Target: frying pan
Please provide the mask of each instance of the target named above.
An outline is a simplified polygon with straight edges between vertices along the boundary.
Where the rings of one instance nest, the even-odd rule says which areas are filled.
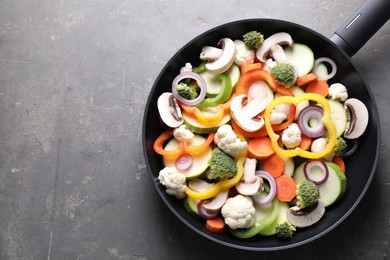
[[[206,238],[223,245],[235,248],[256,251],[270,251],[290,248],[305,244],[319,238],[339,225],[356,207],[366,192],[374,175],[378,159],[380,139],[380,126],[377,108],[370,89],[364,80],[359,70],[353,65],[351,58],[384,23],[389,19],[390,1],[386,0],[371,0],[366,2],[336,32],[333,37],[329,39],[310,29],[300,25],[289,22],[271,19],[252,19],[235,21],[217,27],[203,33],[189,42],[176,53],[167,63],[157,78],[150,92],[144,112],[143,125],[143,138],[142,142],[147,168],[153,183],[160,197],[177,218],[190,228]],[[199,64],[199,55],[203,46],[216,44],[222,38],[240,39],[244,33],[253,30],[261,31],[266,37],[278,32],[286,32],[290,34],[295,42],[307,44],[313,51],[316,57],[329,57],[336,62],[338,69],[336,76],[329,82],[340,82],[347,86],[350,97],[358,98],[367,106],[370,119],[369,124],[364,134],[360,139],[358,149],[354,155],[346,159],[347,175],[347,191],[341,201],[334,205],[327,207],[324,217],[320,222],[308,228],[300,229],[290,240],[282,241],[274,237],[255,236],[249,239],[239,239],[233,236],[227,231],[221,234],[211,233],[205,228],[205,221],[194,217],[184,209],[181,201],[167,194],[164,187],[158,183],[157,179],[159,172],[163,167],[161,156],[155,153],[153,149],[153,141],[166,129],[158,116],[157,99],[164,92],[171,91],[171,85],[174,78],[187,61],[194,65]]]

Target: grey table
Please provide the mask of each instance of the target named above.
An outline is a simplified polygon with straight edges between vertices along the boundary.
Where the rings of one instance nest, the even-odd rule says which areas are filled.
[[[352,214],[336,229],[312,243],[291,250],[252,253],[224,247],[207,240],[187,228],[179,222],[160,200],[146,171],[141,144],[141,124],[144,106],[151,86],[163,66],[178,49],[197,35],[220,24],[246,18],[277,18],[302,24],[329,37],[361,4],[362,0],[229,1],[204,1],[134,0],[110,1],[42,0],[0,0],[0,259],[132,259],[247,259],[252,256],[261,259],[329,259],[387,259],[389,255],[390,225],[389,137],[390,57],[390,23],[386,24],[353,58],[371,87],[378,105],[383,133],[378,168],[371,186],[363,200]]]

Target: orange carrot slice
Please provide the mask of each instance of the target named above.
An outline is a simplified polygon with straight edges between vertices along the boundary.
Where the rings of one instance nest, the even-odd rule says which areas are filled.
[[[260,137],[254,138],[248,142],[248,155],[259,160],[265,159],[275,153],[274,152],[271,142],[271,139],[267,136],[263,136],[265,137]]]
[[[320,80],[315,80],[308,84],[304,91],[307,93],[315,93],[325,97],[328,95],[328,91],[329,87],[326,81]]]
[[[275,178],[280,176],[281,175],[282,175],[285,165],[284,161],[277,155],[275,153],[267,158],[262,162],[262,169],[270,173]]]
[[[219,217],[212,219],[207,219],[206,222],[206,228],[210,231],[214,233],[222,233],[225,229],[225,223],[223,219]]]
[[[293,200],[296,194],[296,184],[293,178],[287,175],[281,175],[275,179],[277,187],[276,196],[279,200],[285,202],[289,202]]]

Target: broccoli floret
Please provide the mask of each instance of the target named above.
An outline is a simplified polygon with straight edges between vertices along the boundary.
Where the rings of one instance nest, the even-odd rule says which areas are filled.
[[[208,162],[210,168],[207,172],[206,175],[208,179],[224,179],[234,177],[237,173],[237,167],[233,158],[229,155],[218,148],[214,148],[212,152],[212,154]]]
[[[333,149],[335,153],[335,155],[340,156],[342,156],[346,151],[348,147],[347,144],[347,142],[341,136],[336,139],[336,143]]]
[[[294,232],[296,231],[296,228],[291,224],[287,221],[283,221],[285,222],[279,223],[277,224],[276,229],[276,236],[281,239],[288,239],[292,237]]]
[[[179,95],[184,98],[190,100],[195,99],[198,95],[197,90],[196,92],[195,88],[190,85],[188,85],[184,83],[179,83],[176,87],[177,90]]]
[[[262,44],[264,40],[264,36],[259,32],[255,31],[251,31],[243,35],[243,41],[248,48],[257,48]]]
[[[314,183],[311,181],[307,180],[303,180],[297,185],[296,192],[296,205],[301,208],[305,208],[314,204],[318,201],[320,195],[318,186]]]
[[[295,68],[293,65],[284,63],[279,63],[271,69],[271,74],[275,79],[277,83],[287,86],[289,86],[293,83],[295,76]]]

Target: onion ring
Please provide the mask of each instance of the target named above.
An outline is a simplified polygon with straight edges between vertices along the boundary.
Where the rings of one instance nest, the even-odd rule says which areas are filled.
[[[304,168],[304,174],[306,178],[307,179],[311,181],[317,185],[320,185],[324,183],[328,178],[329,174],[329,170],[327,165],[321,160],[310,160],[305,163]]]
[[[334,77],[337,71],[337,66],[335,62],[331,59],[327,57],[323,57],[316,59],[314,63],[313,72],[317,75],[319,80],[323,80],[326,81]],[[324,63],[324,62],[329,63],[332,68],[331,73],[326,75],[322,75],[319,73],[318,72],[318,68],[319,64]]]
[[[204,79],[198,74],[194,72],[188,71],[184,71],[175,77],[172,83],[172,93],[177,100],[189,106],[195,106],[199,104],[206,96],[206,83]],[[180,82],[180,81],[184,79],[188,79],[188,78],[196,80],[198,85],[200,89],[200,92],[198,96],[194,99],[190,100],[183,97],[179,95],[179,94],[176,87]]]
[[[256,205],[264,205],[268,204],[272,202],[276,194],[276,182],[274,178],[271,174],[266,171],[261,170],[257,170],[255,173],[255,175],[264,179],[267,180],[270,185],[270,187],[268,195],[264,197],[262,192],[256,195],[252,195],[251,197],[253,201]]]
[[[323,114],[323,110],[321,107],[317,106],[308,106],[301,111],[298,117],[298,121],[297,122],[298,126],[302,133],[311,138],[316,138],[322,136],[326,131],[326,129],[322,122]],[[312,119],[315,119],[318,123],[314,126],[310,126],[308,122]]]

